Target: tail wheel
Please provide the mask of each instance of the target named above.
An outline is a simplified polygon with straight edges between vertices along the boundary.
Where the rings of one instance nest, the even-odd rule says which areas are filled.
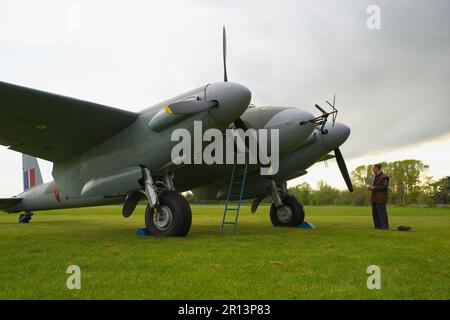
[[[159,198],[159,207],[158,212],[153,208],[147,205],[145,216],[146,227],[150,235],[161,236],[185,237],[188,233],[190,229],[192,221],[192,213],[189,204],[185,198],[177,192],[171,191],[164,191]]]
[[[283,206],[278,207],[273,203],[270,210],[270,218],[273,225],[277,227],[297,227],[304,222],[305,213],[302,204],[294,197],[290,195],[286,195],[282,200]]]
[[[29,222],[32,218],[33,213],[29,212],[28,212],[24,214],[20,214],[19,219],[18,218],[19,223],[29,223]]]

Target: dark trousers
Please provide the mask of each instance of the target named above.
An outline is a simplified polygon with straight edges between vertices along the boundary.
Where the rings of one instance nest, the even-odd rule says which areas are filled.
[[[373,220],[375,228],[376,229],[389,229],[388,216],[387,210],[386,208],[386,204],[382,203],[372,203],[372,208]]]

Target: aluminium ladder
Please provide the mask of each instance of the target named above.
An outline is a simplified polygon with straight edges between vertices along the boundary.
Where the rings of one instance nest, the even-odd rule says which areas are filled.
[[[226,200],[225,206],[224,213],[221,226],[221,233],[224,233],[224,225],[233,225],[233,234],[237,233],[236,232],[237,222],[241,205],[242,198],[244,194],[245,182],[248,169],[248,162],[246,157],[245,164],[237,164],[237,160],[233,165],[233,167]],[[234,212],[234,219],[227,220],[227,213],[229,216],[229,212]],[[230,207],[231,202],[238,200],[235,207]],[[233,194],[233,192],[238,191],[235,189],[239,189],[239,194]]]

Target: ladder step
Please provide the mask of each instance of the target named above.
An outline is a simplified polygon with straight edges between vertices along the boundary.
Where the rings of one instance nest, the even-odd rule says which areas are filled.
[[[226,211],[237,211],[240,209],[236,208],[226,208]]]
[[[223,224],[231,225],[235,225],[237,223],[233,222],[223,222]]]

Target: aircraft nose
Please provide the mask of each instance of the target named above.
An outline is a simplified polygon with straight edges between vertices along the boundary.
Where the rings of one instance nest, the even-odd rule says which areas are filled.
[[[351,131],[349,127],[341,123],[335,123],[334,126],[330,123],[326,124],[325,129],[329,132],[326,134],[321,134],[322,142],[329,150],[333,150],[337,148],[341,145],[347,140],[349,136]]]
[[[209,85],[206,90],[206,100],[210,101],[214,100],[218,102],[218,107],[211,109],[210,112],[215,121],[223,125],[227,125],[238,119],[247,109],[251,100],[251,91],[243,85],[230,82],[223,82],[219,83],[213,83]]]

